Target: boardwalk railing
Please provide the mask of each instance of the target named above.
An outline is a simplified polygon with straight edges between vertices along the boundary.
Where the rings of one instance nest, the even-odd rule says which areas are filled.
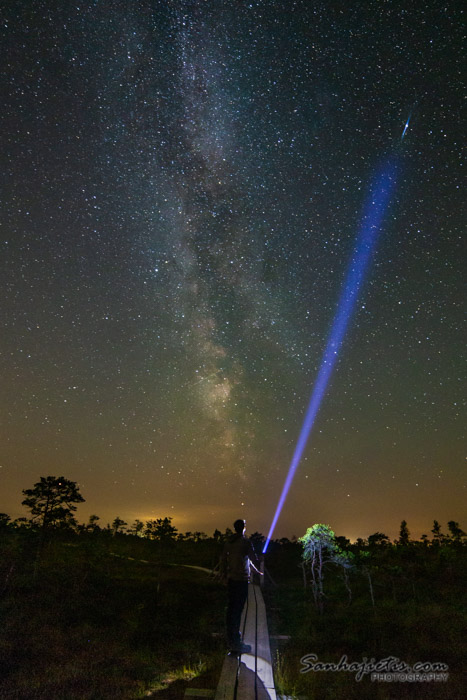
[[[276,700],[276,693],[274,685],[265,607],[263,597],[259,586],[249,583],[248,598],[244,608],[241,625],[243,641],[251,646],[251,652],[237,656],[230,654],[226,656],[214,700]]]

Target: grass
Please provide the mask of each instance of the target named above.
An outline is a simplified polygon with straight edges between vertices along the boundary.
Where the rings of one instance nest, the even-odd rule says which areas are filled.
[[[37,534],[31,531],[0,533],[0,698],[7,700],[127,700],[150,697],[160,700],[181,700],[187,687],[216,689],[225,653],[224,646],[211,633],[223,633],[226,590],[203,572],[179,566],[189,564],[212,567],[219,555],[212,543],[177,543],[175,547],[127,536],[55,534],[39,551]],[[318,700],[385,700],[417,698],[455,700],[463,698],[466,680],[464,672],[467,574],[464,549],[418,550],[399,555],[395,548],[378,558],[373,568],[374,608],[371,602],[367,579],[356,571],[352,575],[352,601],[350,605],[342,581],[331,568],[326,572],[324,613],[316,611],[310,589],[303,588],[299,546],[287,545],[268,556],[267,567],[277,585],[265,590],[270,635],[290,635],[290,641],[272,643],[276,689],[281,695]],[[450,667],[448,683],[373,683],[367,676],[358,683],[353,672],[301,672],[303,655],[315,653],[319,661],[337,663],[345,654],[349,662],[361,662],[364,658],[380,660],[392,655],[412,665],[415,661],[444,662]]]
[[[204,573],[176,566],[169,566],[156,549],[146,548],[145,557],[149,563],[130,561],[121,552],[119,557],[111,556],[111,549],[119,549],[117,540],[51,541],[44,550],[34,579],[34,546],[19,535],[14,535],[17,539],[12,553],[12,541],[8,542],[8,558],[15,561],[15,572],[0,603],[0,612],[3,623],[0,630],[0,697],[22,700],[87,700],[183,697],[183,688],[200,680],[204,687],[215,687],[224,655],[211,633],[222,631],[225,591]]]
[[[303,697],[313,700],[349,700],[353,699],[390,700],[397,698],[424,698],[436,700],[461,700],[465,695],[466,676],[464,666],[466,650],[465,634],[467,615],[465,603],[465,552],[459,551],[457,557],[446,565],[419,566],[412,580],[408,580],[404,568],[396,581],[384,581],[382,565],[379,576],[375,576],[375,609],[372,605],[365,579],[355,573],[352,580],[353,600],[350,606],[340,582],[331,569],[326,572],[325,589],[327,595],[323,615],[316,610],[310,589],[304,589],[301,573],[297,568],[295,579],[290,576],[290,568],[285,582],[280,582],[280,573],[276,570],[279,587],[269,590],[266,601],[271,634],[290,635],[290,641],[276,644],[274,670],[277,693],[294,698]],[[338,663],[345,654],[349,662],[361,662],[365,659],[380,660],[392,655],[411,665],[419,661],[442,662],[449,666],[449,678],[447,682],[404,683],[400,682],[372,682],[368,676],[359,681],[355,680],[355,673],[338,671],[300,673],[304,666],[300,661],[304,655],[315,653],[320,662]]]

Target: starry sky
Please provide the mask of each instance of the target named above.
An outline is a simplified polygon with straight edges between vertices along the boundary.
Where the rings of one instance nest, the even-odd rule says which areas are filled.
[[[76,480],[86,501],[76,512],[81,523],[95,512],[105,525],[117,515],[128,521],[169,516],[180,531],[226,529],[236,517],[245,517],[249,531],[268,532],[331,327],[371,181],[387,157],[397,157],[397,179],[374,254],[331,381],[276,530],[276,536],[300,536],[317,521],[354,540],[380,530],[394,538],[404,517],[414,537],[431,530],[433,519],[467,526],[465,448],[464,276],[461,99],[462,13],[455,2],[267,0],[92,0],[8,0],[2,19],[5,98],[1,116],[2,153],[0,475],[0,509],[15,518],[24,514],[21,491],[48,474]]]

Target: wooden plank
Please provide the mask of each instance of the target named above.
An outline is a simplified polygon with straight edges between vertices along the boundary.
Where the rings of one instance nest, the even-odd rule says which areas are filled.
[[[241,655],[239,660],[234,656],[230,655],[226,657],[214,700],[276,700],[276,693],[274,683],[265,606],[260,587],[251,583],[248,588],[248,600],[242,615],[241,630],[244,643],[252,647],[251,653]]]
[[[245,628],[244,642],[252,646],[252,652],[248,654],[242,654],[239,672],[238,689],[237,697],[242,700],[276,700],[276,694],[274,685],[266,614],[264,602],[260,587],[256,585],[249,585],[248,612]]]
[[[246,604],[243,612],[241,628],[242,632],[242,639],[244,643],[251,645],[253,654],[255,650],[256,640],[256,605],[255,590],[257,587],[252,584],[249,584],[248,589],[248,593],[247,604]]]
[[[239,666],[238,659],[235,655],[228,655],[225,658],[215,696],[215,700],[234,700],[235,694],[235,689],[237,680],[238,664]]]
[[[274,689],[274,685],[268,628],[267,623],[266,611],[263,597],[260,588],[256,586],[257,610],[257,621],[258,626],[257,631],[257,641],[256,652],[258,668],[257,673],[267,688]],[[276,697],[274,690],[274,698]]]

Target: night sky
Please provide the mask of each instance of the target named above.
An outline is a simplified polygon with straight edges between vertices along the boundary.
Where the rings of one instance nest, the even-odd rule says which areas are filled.
[[[413,536],[430,532],[434,519],[467,525],[465,450],[464,276],[461,98],[463,93],[460,2],[354,1],[145,0],[76,2],[10,0],[2,19],[3,48],[1,296],[0,509],[13,517],[24,516],[21,492],[46,475],[62,476],[77,482],[86,501],[76,512],[80,523],[96,512],[104,525],[117,515],[129,522],[169,516],[180,531],[226,529],[236,517],[246,517],[248,531],[268,532],[318,371],[374,174],[389,157],[397,158],[397,179],[374,255],[322,406],[276,531],[276,536],[300,536],[317,521],[352,539],[381,531],[394,538],[404,517]]]

